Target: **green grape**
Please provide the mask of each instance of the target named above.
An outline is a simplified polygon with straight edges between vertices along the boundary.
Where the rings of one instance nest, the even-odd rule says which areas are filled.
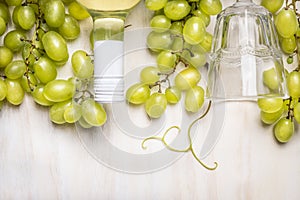
[[[80,126],[83,128],[87,128],[86,129],[93,127],[92,125],[91,125],[87,122],[85,120],[82,116],[78,121]]]
[[[76,1],[71,2],[68,6],[68,10],[70,15],[76,19],[78,20],[82,20],[87,18],[91,16],[90,15],[84,7]]]
[[[182,55],[183,58],[192,66],[197,68],[198,67],[204,66],[206,63],[206,55],[198,52],[193,52],[192,56],[191,53],[188,51],[184,51]]]
[[[222,10],[222,2],[221,4],[220,0],[201,0],[199,5],[201,9],[204,12],[208,15],[215,15],[219,14]]]
[[[277,122],[277,123],[274,128],[274,133],[275,137],[279,142],[284,143],[288,142],[294,133],[294,124],[290,119],[282,118]]]
[[[2,17],[0,17],[0,36],[1,36],[5,33],[6,29],[7,28],[6,23]]]
[[[165,90],[165,95],[167,99],[168,103],[173,104],[175,104],[179,102],[181,98],[181,91],[175,86],[171,87],[170,87]]]
[[[40,57],[34,64],[33,67],[35,74],[35,75],[41,83],[45,84],[57,78],[57,71],[55,63],[51,60],[45,56],[42,56],[44,57]]]
[[[65,18],[64,22],[58,29],[59,32],[64,38],[69,40],[73,40],[78,38],[80,33],[80,27],[78,21],[76,19],[69,15],[66,15]]]
[[[10,79],[17,79],[21,78],[26,71],[26,66],[23,60],[17,60],[12,62],[5,68],[5,72],[4,70],[6,77],[8,77]]]
[[[8,64],[12,62],[13,56],[13,52],[8,48],[4,46],[0,46],[0,53],[1,57],[0,62],[0,68],[5,68]]]
[[[202,41],[201,43],[200,41],[200,45],[205,51],[206,52],[210,52],[211,50],[213,37],[210,33],[206,32],[206,33],[203,40]]]
[[[262,0],[261,3],[261,5],[265,7],[267,9],[272,13],[274,14],[275,13],[281,8],[284,2],[284,0]]]
[[[25,92],[32,92],[32,91],[34,88],[38,83],[38,82],[35,76],[33,75],[35,74],[30,73],[29,72],[27,76],[23,75],[21,79],[21,85]]]
[[[65,101],[72,98],[74,96],[75,92],[75,85],[70,82],[70,81],[59,79],[51,81],[50,82],[46,84],[44,90],[44,97],[50,101],[56,102],[60,102]]]
[[[40,105],[45,106],[51,106],[55,103],[54,102],[50,101],[47,99],[45,97],[43,93],[44,93],[44,86],[42,85],[37,85],[34,89],[31,94],[35,102]]]
[[[3,18],[6,23],[8,23],[10,19],[10,15],[9,10],[6,4],[5,4],[1,2],[0,3],[0,17]]]
[[[187,1],[185,0],[178,0],[174,1],[168,1],[164,8],[164,14],[170,19],[175,21],[180,20],[187,16],[190,13],[191,7]]]
[[[287,64],[292,64],[293,62],[293,56],[289,56],[287,59]]]
[[[48,1],[45,5],[44,12],[44,19],[45,19],[47,24],[51,27],[57,28],[61,26],[64,22],[65,18],[65,8],[63,3],[59,0],[50,0],[52,1]]]
[[[261,111],[260,114],[261,121],[266,124],[270,125],[276,122],[282,115],[284,111],[284,105],[281,109],[273,113],[269,113]]]
[[[282,109],[283,105],[283,100],[281,98],[271,97],[267,97],[265,98],[259,98],[258,101],[258,105],[261,110],[262,111],[268,113],[274,113]]]
[[[147,100],[145,104],[145,108],[146,112],[147,113],[149,117],[154,118],[158,118],[165,112],[167,105],[167,99],[165,95],[161,93],[153,93]]]
[[[164,15],[158,15],[154,16],[150,22],[150,26],[154,31],[159,32],[163,32],[168,30],[171,26],[171,20],[169,19]]]
[[[142,104],[146,102],[146,101],[149,97],[151,92],[149,86],[146,84],[140,83],[136,83],[129,88],[126,93],[126,97],[127,101],[133,104]]]
[[[42,42],[45,50],[48,56],[53,60],[59,62],[64,62],[69,59],[67,58],[69,57],[68,50],[66,42],[63,37],[59,34],[53,31],[48,31],[50,32],[45,33],[42,39]]]
[[[35,13],[32,7],[28,6],[21,6],[18,10],[17,15],[18,23],[21,28],[25,30],[30,30],[34,25],[36,20]]]
[[[23,41],[26,37],[24,33],[21,31],[17,30],[13,30],[9,32],[8,32],[4,38],[4,45],[8,48],[14,52],[16,52],[20,50],[24,45],[24,41]]]
[[[0,101],[3,101],[5,98],[7,94],[7,88],[6,84],[2,78],[0,78]]]
[[[200,17],[190,17],[186,22],[183,29],[183,35],[186,42],[190,44],[194,45],[198,44],[203,41],[206,34],[205,24]]]
[[[71,60],[73,72],[76,77],[84,79],[89,78],[90,78],[93,76],[94,68],[91,57],[84,51],[83,50],[79,50],[75,52],[74,52]]]
[[[200,81],[201,77],[201,75],[197,69],[193,67],[188,67],[176,75],[175,80],[175,85],[178,89],[182,90],[186,90],[195,86]]]
[[[140,80],[142,83],[149,84],[153,84],[157,82],[160,78],[159,74],[160,72],[158,68],[157,67],[149,66],[147,67],[145,67],[140,73]]]
[[[196,10],[195,9],[192,13],[194,16],[199,17],[202,19],[206,26],[207,27],[210,23],[210,16],[204,12],[200,9]]]
[[[51,107],[49,111],[49,116],[52,122],[58,124],[65,124],[66,122],[65,117],[64,119],[64,114],[67,107],[68,107],[72,104],[72,100],[67,100],[62,102],[56,103],[52,106]]]
[[[298,102],[297,102],[294,108],[294,117],[298,124],[300,124],[300,103]]]
[[[282,9],[275,18],[275,26],[277,30],[278,34],[284,38],[291,38],[297,32],[298,28],[298,24],[297,17],[293,10],[289,9]]]
[[[157,62],[158,68],[162,73],[166,73],[170,72],[175,69],[177,58],[176,54],[174,54],[170,51],[162,51],[162,53],[161,51],[157,57]]]
[[[183,28],[183,23],[180,21],[174,21],[176,22],[172,22],[170,29],[171,32],[175,34],[182,34]]]
[[[93,126],[101,126],[106,122],[107,118],[106,112],[105,111],[101,104],[100,104],[96,102],[92,99],[87,99],[81,104],[82,108],[82,115],[85,121],[89,124]]]
[[[163,8],[164,8],[167,3],[168,0],[146,0],[145,3],[146,8],[150,9],[148,10],[152,10],[154,11],[159,10]]]
[[[282,38],[280,41],[281,48],[284,53],[288,54],[292,54],[296,48],[297,47],[295,37],[293,36],[290,38]]]
[[[278,90],[279,86],[280,86],[280,82],[281,82],[279,77],[278,77],[279,75],[275,69],[276,68],[271,68],[269,69],[264,71],[263,74],[263,81],[264,85],[268,87],[269,89],[274,90]]]
[[[296,71],[294,71],[288,74],[286,82],[287,82],[287,86],[290,97],[291,96],[295,98],[299,98],[300,96],[300,72]]]
[[[18,13],[20,9],[22,6],[16,6],[13,10],[12,17],[13,23],[17,26],[19,26],[18,15]]]
[[[25,94],[25,93],[19,81],[17,80],[4,79],[7,87],[7,93],[6,97],[7,101],[13,105],[20,105],[23,101]]]
[[[198,111],[202,106],[204,102],[204,91],[202,87],[196,85],[188,90],[187,91],[185,98],[185,109],[190,112],[198,112]]]
[[[183,50],[184,46],[184,42],[183,38],[179,37],[175,37],[174,36],[173,41],[171,48],[172,51],[179,52]]]
[[[161,32],[163,33],[152,31],[152,33],[151,31],[147,37],[147,44],[150,49],[155,52],[159,52],[163,50],[170,49],[171,43],[172,45],[172,40],[171,36],[169,32]]]
[[[81,118],[82,114],[81,105],[75,102],[72,102],[72,104],[66,107],[64,114],[64,118],[67,123],[74,123],[76,122]]]
[[[23,0],[5,0],[5,2],[6,2],[8,6],[20,6],[21,5]]]

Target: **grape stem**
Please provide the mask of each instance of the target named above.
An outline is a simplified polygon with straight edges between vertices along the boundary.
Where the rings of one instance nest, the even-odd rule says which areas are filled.
[[[185,149],[177,149],[168,144],[165,138],[172,129],[177,129],[179,134],[181,130],[179,126],[173,126],[167,129],[163,135],[162,137],[156,136],[149,137],[143,140],[142,144],[141,145],[143,149],[146,149],[147,148],[145,144],[147,141],[152,140],[157,140],[162,142],[168,150],[175,152],[184,153],[191,151],[192,155],[197,161],[200,164],[205,168],[209,170],[214,170],[218,167],[218,163],[216,162],[213,163],[216,164],[212,167],[210,167],[203,163],[199,157],[196,154],[195,150],[193,146],[193,141],[191,135],[191,130],[192,128],[195,124],[206,116],[210,110],[211,109],[212,101],[209,101],[208,106],[205,112],[199,117],[192,122],[189,126],[188,130],[188,134],[189,146]]]

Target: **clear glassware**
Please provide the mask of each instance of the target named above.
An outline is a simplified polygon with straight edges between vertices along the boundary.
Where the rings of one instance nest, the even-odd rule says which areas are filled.
[[[87,8],[93,19],[94,57],[94,82],[95,100],[101,103],[110,103],[123,101],[125,99],[124,94],[123,46],[125,20],[130,10],[134,8],[141,0],[78,0],[78,2]]]
[[[233,100],[255,100],[260,97],[268,97],[272,96],[281,97],[286,97],[287,95],[285,82],[284,69],[282,61],[282,55],[278,41],[278,37],[272,19],[272,15],[263,7],[255,4],[250,0],[238,0],[236,3],[222,11],[218,16],[214,32],[211,59],[208,75],[208,79],[207,98],[211,99],[215,101],[220,100],[228,101]]]

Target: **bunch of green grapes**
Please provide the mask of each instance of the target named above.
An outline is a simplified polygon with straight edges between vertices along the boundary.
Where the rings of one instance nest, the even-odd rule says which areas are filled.
[[[3,43],[0,47],[0,97],[1,107],[4,100],[13,105],[20,105],[23,101],[25,93],[31,96],[37,104],[50,107],[50,117],[51,121],[57,124],[74,123],[78,121],[84,127],[100,126],[104,124],[106,120],[106,113],[102,106],[93,100],[93,94],[87,90],[87,85],[92,77],[94,68],[92,59],[85,51],[79,50],[74,53],[71,59],[74,76],[67,80],[63,79],[57,79],[57,67],[65,65],[69,58],[69,50],[67,42],[77,39],[80,33],[80,28],[79,21],[89,17],[88,12],[79,4],[73,0],[4,0],[0,0],[0,33]],[[76,93],[82,94],[77,96],[74,102],[73,98]]]
[[[217,15],[222,9],[222,3],[218,0],[146,0],[145,4],[148,9],[154,11],[154,15],[150,22],[152,30],[147,37],[147,44],[150,50],[157,54],[156,60],[157,66],[146,66],[140,73],[140,82],[133,85],[127,90],[126,97],[127,101],[133,104],[144,104],[145,110],[149,117],[154,118],[159,118],[165,111],[168,104],[176,104],[181,100],[182,92],[186,91],[185,100],[185,109],[190,112],[196,112],[203,106],[205,91],[199,84],[201,77],[199,68],[206,64],[206,53],[211,50],[212,40],[212,35],[206,31],[206,27],[210,24],[210,15]]]
[[[282,143],[288,142],[294,133],[295,129],[295,121],[300,124],[300,67],[299,63],[300,56],[298,48],[300,35],[299,17],[299,13],[297,13],[296,1],[272,0],[262,0],[261,4],[271,12],[274,16],[274,22],[279,38],[279,42],[282,50],[287,56],[287,63],[291,65],[294,61],[294,58],[297,58],[297,67],[289,73],[287,71],[286,76],[287,88],[290,96],[288,99],[272,98],[258,99],[258,105],[261,110],[261,120],[266,124],[275,124],[274,131],[275,138]],[[266,71],[264,74],[264,83],[270,88],[278,86],[278,81],[273,74],[275,70],[271,71]]]

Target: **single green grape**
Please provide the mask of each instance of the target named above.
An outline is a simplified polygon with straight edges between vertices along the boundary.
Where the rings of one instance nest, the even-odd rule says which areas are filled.
[[[65,101],[70,99],[74,96],[76,88],[74,84],[73,84],[69,81],[61,79],[57,79],[52,81],[51,81],[45,85],[44,92],[45,93],[43,93],[46,99],[53,102],[60,102]]]
[[[288,142],[293,135],[294,133],[294,123],[289,119],[285,118],[281,118],[276,124],[274,128],[274,133],[275,137],[279,142],[284,143]]]
[[[172,23],[170,29],[171,32],[175,34],[182,34],[183,28],[183,23],[180,21],[175,21],[173,22]]]
[[[164,8],[167,3],[168,0],[145,0],[145,4],[146,8],[150,9],[148,10],[152,10],[154,11],[159,10],[163,8]]]
[[[282,9],[275,18],[275,26],[277,30],[278,34],[284,38],[290,38],[297,32],[298,28],[298,24],[297,17],[293,10],[291,9]]]
[[[265,7],[267,9],[272,13],[275,14],[282,6],[284,2],[284,0],[262,0],[261,3],[261,5]]]
[[[4,2],[0,2],[0,17],[3,18],[6,23],[8,23],[10,19],[10,15],[9,10],[7,6]]]
[[[21,82],[20,80],[21,85],[25,92],[32,92],[32,91],[34,88],[38,83],[38,81],[34,75],[35,74],[29,73],[28,72],[27,76],[23,75],[21,78]]]
[[[25,93],[19,81],[17,80],[4,79],[7,87],[7,93],[6,97],[7,101],[13,105],[20,105],[23,101],[25,94]]]
[[[79,20],[83,20],[90,17],[90,15],[84,7],[76,1],[71,2],[68,6],[68,10],[70,15],[76,19]]]
[[[219,14],[222,10],[222,2],[221,4],[220,0],[201,0],[199,5],[201,9],[202,10],[208,15],[215,15]]]
[[[87,99],[81,104],[82,108],[82,115],[85,121],[89,124],[93,126],[101,126],[106,122],[107,118],[106,112],[105,111],[102,105],[96,102],[92,99]]]
[[[294,107],[294,117],[298,124],[300,124],[300,104],[298,101]]]
[[[158,68],[162,73],[166,73],[170,72],[175,69],[177,58],[176,54],[175,54],[170,51],[165,51],[167,50],[160,52],[158,56],[157,57],[157,62]]]
[[[187,90],[185,98],[185,109],[190,112],[198,112],[199,110],[202,106],[204,102],[204,93],[205,95],[204,89],[200,86],[197,85]]]
[[[2,78],[0,78],[0,101],[3,101],[5,98],[7,94],[7,88],[6,84]]]
[[[45,106],[51,106],[55,103],[54,102],[50,101],[49,100],[45,98],[44,93],[44,85],[38,84],[34,89],[31,94],[35,102],[40,105]]]
[[[13,52],[8,48],[4,46],[0,46],[0,53],[1,57],[0,62],[0,68],[5,68],[8,64],[12,62],[13,58]]]
[[[165,95],[169,104],[176,104],[180,101],[181,97],[181,90],[180,90],[175,86],[174,86],[167,88],[165,91]]]
[[[161,93],[153,93],[146,102],[145,105],[145,110],[149,117],[153,118],[157,118],[161,117],[161,115],[165,112],[167,105],[167,99],[165,95]]]
[[[202,41],[201,43],[200,41],[200,45],[205,51],[206,52],[210,52],[211,50],[213,37],[210,33],[206,32],[206,33],[203,40]]]
[[[149,97],[151,92],[149,86],[146,84],[141,83],[137,83],[133,85],[126,91],[126,97],[127,101],[133,104],[142,104],[146,102],[146,101]]]
[[[65,124],[66,122],[65,117],[64,119],[64,114],[67,107],[68,107],[72,104],[72,100],[71,99],[66,101],[56,103],[52,106],[51,107],[49,111],[49,116],[52,122],[58,124]]]
[[[23,60],[17,60],[12,62],[5,68],[5,72],[4,70],[6,77],[8,77],[10,79],[18,79],[22,77],[26,70],[26,66]]]
[[[266,70],[263,72],[263,82],[265,86],[266,86],[271,90],[278,90],[280,85],[280,80],[279,75],[276,70],[275,68],[271,68]]]
[[[87,128],[86,129],[93,127],[92,125],[91,125],[87,122],[85,120],[82,116],[78,121],[79,125],[83,128]]]
[[[157,32],[153,31],[149,33],[147,37],[147,45],[152,51],[157,52],[161,52],[159,51],[170,49],[170,48],[172,44],[172,39],[170,34],[168,31],[164,32]]]
[[[195,86],[199,82],[201,78],[201,74],[200,73],[196,68],[192,67],[188,67],[177,74],[175,78],[175,85],[178,89],[182,90],[186,90]]]
[[[78,50],[74,52],[71,59],[72,67],[73,72],[76,77],[83,79],[91,78],[93,76],[94,68],[91,57],[84,51],[82,50]]]
[[[184,39],[180,37],[174,37],[173,40],[173,42],[171,46],[171,50],[175,52],[181,52],[183,50],[184,46]]]
[[[68,105],[65,110],[64,114],[64,118],[67,123],[74,123],[76,122],[81,118],[82,114],[81,105],[73,101],[72,104]]]
[[[164,15],[157,15],[153,17],[150,22],[150,26],[153,30],[154,31],[159,32],[163,32],[169,30],[169,29],[171,26],[171,20],[169,19]]]
[[[8,32],[4,38],[4,45],[8,48],[14,52],[16,52],[20,50],[24,45],[24,41],[23,41],[26,37],[24,33],[22,31],[18,30],[13,30],[9,32]]]
[[[41,56],[34,64],[33,67],[35,74],[35,75],[41,83],[45,84],[57,78],[57,71],[55,63],[51,60],[45,56]]]
[[[280,41],[281,48],[283,52],[287,54],[291,54],[294,53],[295,50],[297,46],[296,43],[295,37],[293,36],[290,38],[282,38]]]
[[[268,97],[264,98],[259,98],[258,101],[258,105],[261,110],[262,111],[268,113],[274,113],[280,110],[283,106],[283,99],[275,97]]]
[[[21,26],[19,24],[18,17],[18,13],[22,6],[17,6],[15,7],[14,7],[12,15],[12,19],[14,24],[18,27]]]
[[[32,7],[30,6],[21,6],[18,11],[17,14],[18,23],[21,28],[25,30],[29,30],[34,26],[36,19],[35,13]]]
[[[261,111],[260,114],[261,121],[266,124],[270,125],[274,123],[279,119],[280,119],[280,118],[284,112],[284,105],[281,109],[275,112],[271,113],[269,113]]]
[[[48,1],[45,5],[44,12],[44,18],[46,22],[50,27],[57,28],[63,25],[65,18],[65,8],[63,2],[59,0],[50,0],[52,1]]]
[[[290,96],[292,96],[294,98],[299,98],[300,96],[300,72],[296,71],[292,71],[294,72],[289,73],[286,80],[287,84],[288,91]]]
[[[210,15],[207,14],[200,9],[202,8],[195,10],[191,13],[195,16],[198,17],[200,17],[202,19],[206,26],[207,27],[210,23]]]
[[[183,35],[186,42],[190,44],[194,45],[198,44],[203,41],[206,34],[206,28],[205,24],[201,18],[199,17],[190,17],[186,22],[183,29]]]
[[[143,68],[141,72],[140,73],[140,80],[142,83],[149,84],[153,84],[157,82],[160,78],[159,74],[160,72],[158,68],[157,67],[149,66],[144,68]]]
[[[59,25],[58,31],[64,38],[69,40],[73,40],[78,38],[80,34],[80,26],[77,20],[73,17],[69,15],[66,15],[64,21],[64,22],[60,27]]]
[[[43,35],[42,42],[45,50],[48,56],[53,60],[59,62],[65,62],[69,57],[68,51],[67,44],[63,37],[61,35],[54,31],[49,31]]]
[[[289,56],[287,59],[287,64],[292,64],[293,62],[293,56]]]
[[[175,21],[180,20],[187,16],[190,13],[191,7],[187,1],[185,0],[177,0],[175,1],[171,1],[167,2],[164,8],[164,14],[170,19]]]
[[[184,51],[182,55],[182,56],[191,66],[195,67],[195,68],[204,66],[206,64],[207,58],[206,60],[206,55],[198,52],[193,52],[192,56],[191,53],[188,51]]]
[[[0,36],[2,36],[5,32],[7,28],[5,20],[1,17],[0,18]]]

